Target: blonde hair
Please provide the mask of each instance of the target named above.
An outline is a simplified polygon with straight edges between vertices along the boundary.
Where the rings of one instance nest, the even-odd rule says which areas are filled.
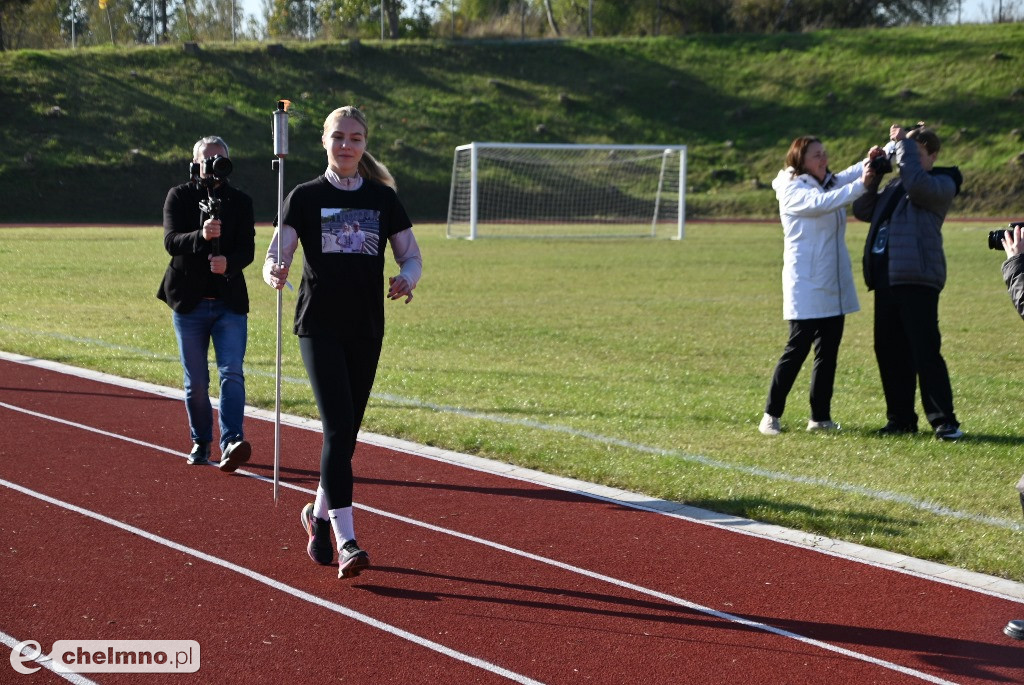
[[[364,178],[376,181],[388,186],[397,191],[397,183],[385,165],[376,160],[368,151],[364,151],[358,165],[358,172]],[[364,114],[354,106],[343,106],[332,111],[327,117],[324,122],[322,138],[325,144],[338,119],[349,118],[356,120],[361,126],[368,141],[368,124]]]

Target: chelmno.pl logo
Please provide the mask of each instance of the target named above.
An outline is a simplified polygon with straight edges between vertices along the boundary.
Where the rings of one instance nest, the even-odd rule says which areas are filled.
[[[22,674],[30,674],[39,670],[44,663],[52,662],[49,666],[57,673],[194,673],[200,669],[200,646],[197,641],[189,640],[61,640],[55,641],[49,655],[44,655],[40,644],[32,639],[15,644],[10,656],[10,662],[13,669]]]

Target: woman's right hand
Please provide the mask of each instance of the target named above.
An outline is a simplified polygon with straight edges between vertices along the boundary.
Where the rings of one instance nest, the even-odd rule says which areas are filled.
[[[279,290],[283,289],[287,282],[289,267],[282,263],[277,263],[272,260],[268,260],[264,262],[263,271],[263,278],[265,282],[273,288]]]
[[[869,163],[863,164],[861,180],[865,186],[870,187],[874,182],[877,176],[874,169]]]

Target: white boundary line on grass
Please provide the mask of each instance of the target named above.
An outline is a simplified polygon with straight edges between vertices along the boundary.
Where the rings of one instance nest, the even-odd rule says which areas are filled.
[[[484,458],[361,431],[358,441],[438,461],[615,503],[627,507],[665,515],[799,547],[812,549],[821,553],[1019,602],[1024,603],[1024,583],[1018,582],[810,533],[715,512],[632,492],[520,467]],[[0,351],[0,359],[118,386],[139,390],[182,401],[185,393],[181,390],[134,380],[50,361]],[[282,423],[320,433],[320,421],[282,414]],[[274,412],[246,406],[246,415],[274,422]]]
[[[475,536],[360,504],[353,504],[356,508],[411,525],[454,537],[583,576],[716,618],[781,637],[794,640],[803,644],[938,685],[957,685],[956,683],[915,669],[760,622],[710,608],[672,595]],[[239,574],[312,604],[335,612],[442,654],[515,681],[529,685],[540,684],[528,677],[465,654],[320,597],[293,587],[257,572],[128,524],[0,478],[1,486],[117,528]],[[0,407],[83,430],[145,446],[147,443],[93,427],[0,402]],[[273,481],[267,477],[240,469],[235,473],[272,485]],[[289,483],[281,483],[282,487],[313,495],[316,491]],[[147,445],[163,452],[174,452],[162,446]],[[187,455],[175,453],[182,459]]]
[[[954,509],[932,502],[911,497],[902,493],[865,487],[819,477],[794,474],[719,460],[704,455],[687,453],[679,450],[648,445],[563,425],[482,412],[384,393],[371,393],[371,398],[410,407],[482,421],[568,435],[601,444],[646,454],[668,457],[717,469],[736,472],[776,481],[817,486],[880,501],[900,504],[946,518],[969,521],[1016,531],[1024,531],[1024,521],[977,514]],[[177,358],[157,355],[145,350],[96,340],[49,333],[35,334],[103,348],[148,355],[155,359],[173,360]],[[308,387],[307,379],[284,376],[282,381]],[[269,372],[250,368],[246,373],[251,376],[273,377]],[[0,325],[0,330],[10,330],[22,333],[30,332]]]

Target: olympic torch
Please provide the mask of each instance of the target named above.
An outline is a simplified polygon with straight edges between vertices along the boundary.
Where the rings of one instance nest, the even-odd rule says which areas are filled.
[[[283,257],[281,249],[281,235],[283,223],[284,188],[284,164],[288,151],[288,108],[291,102],[287,100],[279,100],[273,116],[273,138],[275,158],[272,163],[278,175],[277,226],[277,247],[276,252],[279,264],[283,266]],[[282,320],[283,298],[282,288],[277,290],[277,327],[275,383],[276,387],[275,410],[274,456],[273,479],[273,497],[276,506],[279,497],[280,475],[281,387],[282,365]]]

